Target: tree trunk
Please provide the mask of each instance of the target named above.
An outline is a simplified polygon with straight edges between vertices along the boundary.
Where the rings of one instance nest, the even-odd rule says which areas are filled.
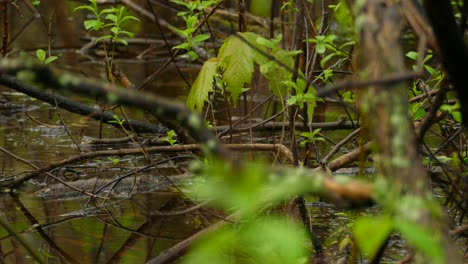
[[[399,82],[389,82],[370,87],[363,92],[361,105],[365,120],[367,122],[369,135],[376,143],[377,151],[373,154],[379,171],[392,190],[387,190],[387,195],[395,195],[395,199],[407,199],[412,201],[409,207],[404,208],[399,204],[393,213],[403,218],[414,222],[428,230],[432,230],[435,238],[440,238],[439,243],[445,251],[445,257],[446,263],[457,263],[457,257],[452,252],[455,247],[449,245],[448,232],[441,208],[433,199],[428,182],[428,177],[417,149],[412,123],[409,117],[409,108],[407,94],[407,84]],[[362,75],[370,79],[380,79],[388,77],[401,75],[405,70],[402,51],[399,42],[402,20],[400,6],[394,0],[369,0],[360,7],[360,12],[357,21],[361,36],[362,53],[361,58]],[[429,205],[435,206],[440,214],[434,213],[434,209],[430,209]]]

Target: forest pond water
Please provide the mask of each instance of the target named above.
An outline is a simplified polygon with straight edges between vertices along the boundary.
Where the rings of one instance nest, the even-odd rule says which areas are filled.
[[[182,177],[185,182],[177,187],[182,189],[192,181],[187,179],[188,165],[196,157],[189,152],[175,154],[151,154],[157,166],[145,168],[145,157],[126,156],[114,161],[108,157],[92,159],[78,165],[74,164],[52,174],[80,189],[85,189],[100,197],[108,197],[109,201],[101,200],[97,203],[89,197],[64,186],[51,177],[45,176],[32,180],[13,194],[1,194],[0,207],[6,218],[34,245],[42,252],[50,254],[50,261],[54,263],[54,246],[69,254],[71,258],[83,263],[121,262],[126,263],[141,263],[155,257],[165,249],[200,230],[219,217],[216,213],[208,210],[196,210],[183,214],[164,216],[159,214],[181,211],[196,205],[181,193],[164,178],[175,179]],[[64,158],[80,154],[74,142],[85,148],[87,141],[98,136],[99,122],[62,110],[19,93],[2,88],[0,93],[3,107],[0,113],[2,122],[1,138],[2,146],[17,155],[41,166],[60,161]],[[346,226],[355,218],[355,213],[341,210],[326,202],[317,200],[308,204],[317,232],[328,238],[327,247],[337,249],[329,251],[339,256],[338,243],[346,232]],[[7,155],[1,154],[2,180],[8,180],[8,176],[19,176],[31,170],[30,166]],[[389,261],[403,257],[406,252],[404,240],[394,238],[387,252]],[[20,246],[13,244],[2,248],[3,252],[11,252],[18,263],[29,261]],[[106,127],[104,137],[109,138],[123,137],[118,131]],[[136,170],[142,170],[121,181],[115,186],[112,180]],[[129,142],[115,145],[105,144],[106,148],[125,148]],[[358,168],[340,171],[352,178]],[[8,233],[2,231],[0,239],[9,239]],[[104,186],[113,187],[113,192],[109,193],[107,189],[97,189]],[[66,123],[70,133],[60,124],[60,120]],[[362,211],[362,214],[373,214],[373,209]]]

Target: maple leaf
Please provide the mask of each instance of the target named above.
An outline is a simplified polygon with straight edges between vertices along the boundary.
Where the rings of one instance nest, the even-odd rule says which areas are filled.
[[[240,39],[238,36],[232,36],[226,39],[221,47],[218,55],[220,68],[224,71],[222,80],[227,84],[227,89],[230,93],[234,104],[235,104],[240,94],[246,89],[243,88],[251,83],[252,76],[254,69],[254,62],[260,57],[259,53],[246,43],[243,41],[245,40],[249,42],[253,45],[258,46],[255,41],[260,36],[256,34],[247,32],[245,33],[238,33],[244,40]]]
[[[209,93],[213,91],[213,83],[216,72],[218,62],[218,58],[212,58],[205,62],[202,67],[196,79],[191,88],[186,102],[187,106],[191,109],[196,109],[201,112],[203,108],[205,100],[206,102],[209,96]]]

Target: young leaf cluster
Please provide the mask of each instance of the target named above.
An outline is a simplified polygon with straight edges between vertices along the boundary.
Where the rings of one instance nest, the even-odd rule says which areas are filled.
[[[113,7],[99,10],[96,0],[89,0],[91,5],[83,5],[78,7],[74,9],[74,11],[81,10],[88,10],[94,15],[94,19],[89,19],[84,21],[84,26],[87,31],[99,31],[109,27],[109,34],[103,35],[99,37],[96,41],[96,43],[106,39],[110,39],[114,43],[119,42],[125,45],[129,45],[127,41],[124,37],[130,38],[134,38],[134,33],[128,31],[123,29],[123,23],[130,20],[139,21],[139,19],[133,16],[129,15],[125,15],[125,7]]]
[[[38,49],[37,51],[36,49],[36,56],[40,62],[41,63],[46,65],[58,59],[58,56],[47,56],[46,52],[42,49]]]
[[[170,1],[187,9],[187,11],[182,11],[177,13],[177,15],[183,18],[186,24],[185,29],[181,30],[182,29],[171,28],[180,35],[184,37],[186,41],[180,44],[173,47],[173,49],[180,49],[186,51],[191,60],[195,60],[199,57],[193,50],[193,46],[199,45],[206,40],[210,38],[210,36],[206,34],[201,34],[195,35],[197,28],[198,24],[199,16],[203,10],[219,3],[221,0],[197,1],[190,1],[186,2],[177,0],[172,0]]]

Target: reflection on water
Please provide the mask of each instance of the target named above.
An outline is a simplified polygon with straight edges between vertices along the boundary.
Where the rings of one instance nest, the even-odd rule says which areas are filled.
[[[141,263],[202,228],[212,218],[196,210],[190,213],[171,216],[158,216],[158,212],[169,212],[181,210],[194,205],[191,201],[181,195],[169,184],[161,185],[160,180],[156,180],[163,175],[173,179],[174,175],[183,174],[187,163],[182,160],[162,162],[159,167],[133,175],[114,187],[113,192],[102,190],[96,195],[107,199],[91,199],[87,196],[65,197],[58,194],[52,199],[41,199],[37,193],[57,183],[53,178],[41,176],[20,187],[18,194],[1,194],[0,199],[0,215],[31,244],[49,257],[48,262],[55,263],[63,259],[67,262],[92,263],[111,261],[137,262]],[[81,142],[85,136],[97,136],[99,127],[98,122],[61,110],[60,114],[69,129],[70,137],[62,125],[58,125],[60,119],[55,109],[49,105],[42,103],[20,94],[10,94],[8,90],[2,89],[3,95],[9,103],[28,111],[28,116],[23,112],[1,112],[2,128],[0,132],[2,147],[40,167],[77,155],[79,151],[70,136],[77,142]],[[97,158],[67,167],[64,171],[51,171],[54,175],[67,182],[79,183],[81,179],[91,179],[97,188],[106,184],[97,179],[111,179],[129,172],[129,167],[135,168],[145,163],[145,158],[122,157],[116,166],[108,158]],[[1,253],[10,263],[24,263],[31,262],[22,246],[9,236],[5,230],[0,229]],[[0,152],[2,180],[6,180],[12,176],[21,176],[33,168],[26,164]],[[156,186],[155,180],[159,182],[158,188],[150,188],[136,195],[132,195],[133,190],[142,191],[137,183],[147,176],[145,186]],[[122,137],[119,131],[105,126],[105,137]],[[151,156],[155,162],[167,160],[165,156],[158,154]]]

